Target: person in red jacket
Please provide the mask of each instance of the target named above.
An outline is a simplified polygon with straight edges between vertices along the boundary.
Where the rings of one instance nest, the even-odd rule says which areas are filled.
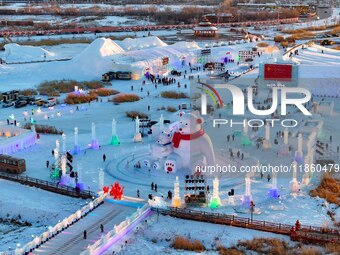
[[[299,221],[298,219],[295,224],[295,226],[296,230],[300,230],[301,226],[300,222]]]
[[[290,240],[294,241],[296,233],[295,227],[293,225],[290,231]]]

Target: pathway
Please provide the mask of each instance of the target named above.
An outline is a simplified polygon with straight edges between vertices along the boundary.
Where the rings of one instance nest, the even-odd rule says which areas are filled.
[[[107,200],[105,200],[104,204],[100,206],[85,217],[64,231],[36,249],[30,255],[37,255],[41,254],[48,255],[77,255],[86,249],[88,245],[92,244],[101,238],[102,232],[101,234],[100,225],[104,224],[104,234],[113,229],[114,225],[119,225],[126,217],[131,215],[137,209],[118,204],[112,203]],[[83,239],[83,233],[85,229],[87,232],[87,239]]]

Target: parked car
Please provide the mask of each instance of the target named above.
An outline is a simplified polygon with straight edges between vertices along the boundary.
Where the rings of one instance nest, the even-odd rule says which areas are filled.
[[[38,101],[41,101],[43,99],[39,97],[40,98],[34,98],[34,100],[30,101],[29,104],[32,105],[36,105]]]
[[[335,42],[327,39],[323,40],[322,40],[320,44],[324,46],[331,45],[335,44]]]
[[[48,98],[44,103],[44,105],[42,106],[47,107],[51,107],[56,105],[57,103],[57,102],[56,98]]]
[[[28,105],[28,101],[24,100],[19,100],[21,101],[16,101],[15,104],[15,108],[20,108],[25,106]]]
[[[3,108],[7,108],[13,106],[14,106],[14,102],[12,101],[7,101],[9,102],[4,102],[2,106]]]
[[[38,106],[43,106],[45,104],[45,100],[41,99],[39,100],[38,100],[34,103]]]

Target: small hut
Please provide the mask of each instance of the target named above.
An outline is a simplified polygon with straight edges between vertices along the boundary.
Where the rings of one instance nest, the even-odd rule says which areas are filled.
[[[216,33],[218,29],[214,26],[213,26],[211,22],[210,22],[206,19],[202,20],[197,26],[193,28],[194,32],[194,35],[198,37],[215,37]]]

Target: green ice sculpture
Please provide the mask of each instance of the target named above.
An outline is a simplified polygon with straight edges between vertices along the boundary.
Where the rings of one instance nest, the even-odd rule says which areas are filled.
[[[215,209],[221,206],[221,203],[219,193],[219,181],[217,177],[216,176],[213,182],[213,195],[210,201],[209,206],[211,209]]]
[[[112,135],[110,143],[111,145],[118,146],[120,145],[120,142],[119,138],[116,133],[116,122],[114,118],[112,121]]]
[[[112,137],[110,143],[111,145],[118,146],[120,145],[120,141],[117,135],[113,136]]]
[[[252,143],[249,138],[248,136],[243,136],[242,141],[242,145],[244,146],[248,146],[252,144]]]

